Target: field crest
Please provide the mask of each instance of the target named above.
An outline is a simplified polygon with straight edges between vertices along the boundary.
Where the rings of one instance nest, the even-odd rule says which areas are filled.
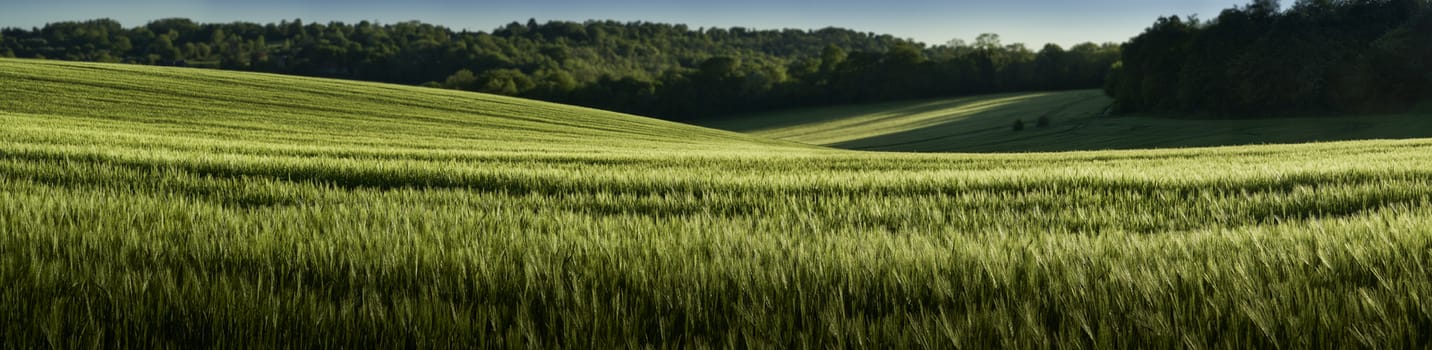
[[[245,142],[316,147],[403,148],[443,148],[448,150],[533,152],[546,150],[634,152],[711,150],[754,150],[810,147],[637,116],[493,95],[383,84],[196,69],[6,59],[0,61],[0,97],[0,113],[6,114],[8,128],[44,127],[82,138],[106,134],[116,137],[172,137],[197,142]]]

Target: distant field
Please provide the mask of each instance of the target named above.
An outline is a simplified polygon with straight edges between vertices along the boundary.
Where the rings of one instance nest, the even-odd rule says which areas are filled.
[[[1432,337],[1432,139],[1190,149],[1017,154],[926,154],[857,152],[817,147],[606,112],[479,94],[388,85],[205,70],[0,59],[0,286],[0,341],[5,348],[80,347],[470,347],[1003,348],[1053,347],[1120,348],[1427,347]],[[1076,110],[1098,108],[1091,92],[1027,98]]]
[[[1258,119],[1246,120],[1175,119],[1149,115],[1105,116],[1103,111],[1112,102],[1098,90],[1009,94],[792,110],[723,118],[701,123],[714,128],[745,132],[753,135],[832,147],[859,150],[931,152],[1022,152],[1195,147],[1376,139],[1399,139],[1432,137],[1432,113]],[[1014,120],[1024,121],[1025,130],[1013,131]],[[1048,127],[1037,127],[1039,117],[1048,117]]]

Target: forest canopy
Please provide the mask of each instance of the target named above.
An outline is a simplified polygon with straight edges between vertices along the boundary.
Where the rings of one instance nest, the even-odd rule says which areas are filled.
[[[50,23],[40,28],[0,30],[0,56],[216,68],[421,85],[510,95],[672,119],[688,119],[777,108],[867,102],[997,92],[1103,87],[1109,66],[1119,58],[1119,45],[1086,43],[1067,48],[1049,44],[1036,50],[1020,44],[1005,44],[994,34],[981,35],[971,43],[955,39],[944,45],[931,46],[890,36],[835,28],[815,30],[755,30],[744,28],[693,28],[678,24],[600,21],[512,23],[488,32],[457,31],[425,23],[308,23],[298,20],[275,23],[200,23],[172,17],[129,29],[110,19]]]
[[[745,28],[693,28],[678,24],[603,21],[511,23],[488,32],[457,31],[423,22],[378,23],[307,23],[297,20],[274,23],[198,23],[182,18],[161,19],[130,29],[111,19],[50,23],[40,28],[0,30],[0,56],[216,68],[420,85],[509,95],[672,119],[692,119],[781,108],[858,103],[1000,92],[1102,88],[1116,100],[1115,111],[1231,117],[1251,117],[1333,112],[1401,112],[1432,100],[1432,7],[1427,0],[1300,0],[1285,8],[1276,0],[1254,0],[1250,4],[1226,9],[1213,19],[1173,16],[1159,18],[1141,34],[1122,44],[1046,45],[1037,49],[1003,42],[994,33],[932,46],[896,37],[836,28],[813,30],[757,30]]]
[[[1121,111],[1148,112],[1177,112],[1230,117],[1244,117],[1331,112],[1402,112],[1432,97],[1432,8],[1427,0],[1301,0],[1284,10],[1276,0],[1257,0],[1245,6],[1227,9],[1211,20],[1173,16],[1162,18],[1123,46],[1122,61],[1116,65],[1106,88]]]

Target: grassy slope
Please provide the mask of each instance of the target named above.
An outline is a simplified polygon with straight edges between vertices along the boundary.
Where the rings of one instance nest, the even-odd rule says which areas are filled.
[[[123,146],[144,147],[147,143],[188,144],[184,139],[204,140],[206,148],[218,140],[218,147],[279,149],[292,152],[346,149],[398,152],[440,149],[450,153],[493,151],[527,153],[645,152],[650,150],[757,149],[794,144],[635,116],[499,96],[371,83],[309,79],[277,75],[243,74],[197,69],[158,69],[138,66],[6,60],[0,70],[7,83],[0,87],[0,112],[6,115],[10,130],[57,138],[113,137]]]
[[[805,147],[628,116],[475,94],[359,83],[198,70],[0,59],[0,285],[0,341],[7,347],[243,344],[338,347],[477,345],[610,348],[645,344],[810,347],[870,346],[907,347],[1081,345],[1087,347],[1306,347],[1344,344],[1378,348],[1427,346],[1432,318],[1432,177],[1432,140],[1374,141],[1281,146],[1010,155],[939,155],[847,152]]]
[[[1325,141],[1432,137],[1432,119],[1425,113],[1307,118],[1274,118],[1251,120],[1209,120],[1173,119],[1140,115],[1103,117],[1103,111],[1111,101],[1098,90],[1010,94],[779,111],[710,121],[704,124],[716,128],[745,132],[760,136],[833,147],[863,150],[935,152],[1016,152],[1193,147]],[[1046,128],[1035,127],[1035,121],[1041,116],[1049,116],[1052,124]],[[1013,120],[1023,120],[1027,129],[1017,132],[1012,130]]]

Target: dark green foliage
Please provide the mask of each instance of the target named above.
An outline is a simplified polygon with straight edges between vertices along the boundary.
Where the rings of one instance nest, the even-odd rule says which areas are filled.
[[[1051,121],[1049,117],[1050,116],[1045,115],[1041,116],[1037,119],[1036,126],[1040,128],[1046,128],[1050,126],[1051,125]]]
[[[1016,119],[1013,124],[1012,126],[1012,130],[1015,131],[1021,131],[1025,129],[1024,122],[1020,119]]]
[[[1415,102],[1429,98],[1432,94],[1432,34],[1432,12],[1425,11],[1402,26],[1388,33],[1372,43],[1370,48],[1352,64],[1337,71],[1330,78],[1329,94],[1336,104],[1358,106],[1371,110],[1405,108]]]
[[[1426,19],[1432,11],[1426,0],[1363,0],[1353,1],[1301,0],[1287,10],[1280,10],[1276,1],[1259,0],[1242,7],[1227,9],[1211,22],[1175,17],[1163,18],[1124,46],[1121,65],[1116,67],[1105,87],[1123,111],[1204,113],[1236,117],[1289,113],[1336,111],[1401,111],[1427,96],[1429,82],[1426,54],[1432,46],[1432,28]]]
[[[810,31],[707,28],[694,30],[683,25],[602,21],[512,23],[490,32],[454,32],[448,28],[415,22],[380,25],[365,21],[354,24],[305,22],[201,24],[185,19],[165,19],[127,30],[111,19],[56,23],[32,30],[0,29],[0,56],[184,66],[279,73],[434,86],[539,99],[674,119],[686,119],[787,107],[840,104],[1008,91],[1088,88],[1102,85],[1108,67],[1118,56],[1117,45],[1082,44],[1068,50],[1049,45],[1037,55],[1021,45],[1003,45],[995,34],[982,35],[975,46],[956,45],[931,47],[890,36],[833,28]]]

